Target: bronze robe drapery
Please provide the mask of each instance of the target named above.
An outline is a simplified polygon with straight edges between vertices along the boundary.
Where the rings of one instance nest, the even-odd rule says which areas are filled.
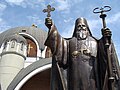
[[[64,74],[63,76],[63,70],[62,72],[61,67],[63,68],[67,68],[68,52],[68,44],[67,40],[66,40],[60,36],[55,26],[53,25],[52,24],[51,29],[48,34],[48,38],[46,40],[45,45],[49,47],[50,48],[53,55],[52,58],[52,69],[51,73],[52,71],[51,76],[51,90],[63,90],[63,88],[67,88],[66,81],[65,82],[66,78]]]
[[[97,42],[92,36],[88,36],[88,38],[85,42],[85,40],[81,41],[78,41],[76,37],[74,37],[70,39],[65,39],[60,36],[55,26],[53,24],[51,28],[51,29],[48,34],[48,38],[46,40],[45,45],[51,48],[52,54],[53,54],[52,71],[51,88],[51,90],[63,90],[64,87],[65,89],[66,90],[96,90],[97,88],[97,75],[95,74],[97,70],[95,68],[97,67],[95,66],[97,51]],[[73,56],[72,54],[77,51],[79,51],[79,53],[77,56]],[[62,73],[64,72],[60,69],[62,68],[65,69],[67,73],[65,74]],[[90,53],[85,53],[87,49]],[[83,45],[86,43],[87,41],[87,44],[85,45]],[[85,43],[83,44],[81,43]],[[89,46],[89,50],[88,48]],[[67,81],[67,85],[66,83]],[[87,45],[87,48],[86,47]]]
[[[109,88],[108,81],[109,83],[108,76],[108,65],[107,56],[106,49],[105,45],[104,38],[101,38],[98,43],[98,70],[99,74],[100,88],[101,86],[100,90],[109,90]],[[110,61],[112,63],[112,67],[111,68],[113,72],[113,74],[112,72],[113,76],[115,79],[113,83],[114,90],[120,90],[120,73],[119,64],[115,49],[112,41],[110,42],[112,42],[109,47]]]
[[[90,36],[88,36],[87,40],[83,41],[85,40],[77,40],[77,38],[73,37],[73,38],[69,40],[69,62],[68,60],[69,65],[67,66],[69,66],[68,73],[71,75],[68,75],[68,86],[69,90],[96,90],[97,88],[95,69],[95,64],[97,52],[97,43],[95,39]],[[72,55],[72,54],[77,51],[81,52],[76,56]],[[86,49],[86,47],[83,45],[86,43],[88,44],[85,46],[90,47]],[[87,53],[87,50],[88,49],[89,52],[90,50],[90,53]]]

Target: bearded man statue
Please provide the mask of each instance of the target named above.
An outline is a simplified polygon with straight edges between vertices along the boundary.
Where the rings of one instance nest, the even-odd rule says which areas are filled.
[[[58,32],[56,26],[55,26],[50,18],[46,18],[46,22],[45,23],[49,30],[47,39],[46,40],[45,45],[49,47],[51,49],[52,55],[52,59],[53,59],[52,63],[52,67],[51,86],[51,90],[101,90],[101,83],[100,78],[102,78],[98,75],[101,75],[99,71],[101,71],[100,67],[99,69],[98,66],[99,66],[98,63],[98,55],[99,57],[99,58],[104,57],[99,55],[98,54],[98,46],[100,45],[99,43],[100,41],[94,38],[91,33],[89,27],[85,18],[78,18],[75,23],[75,27],[72,38],[63,38]],[[100,61],[99,64],[101,63]],[[64,72],[65,70],[65,74]]]

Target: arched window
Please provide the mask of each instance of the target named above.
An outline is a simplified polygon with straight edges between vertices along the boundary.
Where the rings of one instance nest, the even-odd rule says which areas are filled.
[[[11,48],[14,48],[15,47],[16,39],[12,39],[11,42]]]
[[[4,43],[3,48],[4,50],[7,46],[7,44],[8,40],[7,39]]]
[[[25,45],[23,41],[20,42],[21,46],[21,48],[20,46],[21,51],[23,51],[24,45]]]
[[[35,43],[32,39],[28,38],[26,38],[27,42],[27,57],[37,57],[37,47]]]

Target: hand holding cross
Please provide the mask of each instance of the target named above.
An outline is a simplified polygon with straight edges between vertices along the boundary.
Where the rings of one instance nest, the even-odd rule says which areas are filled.
[[[55,10],[55,8],[53,6],[52,9],[50,5],[48,5],[46,10],[45,8],[43,11],[45,14],[47,11],[47,18],[45,20],[45,25],[49,28],[47,29],[51,29],[51,27],[53,23],[52,24],[52,19],[49,17],[51,17],[50,12]]]

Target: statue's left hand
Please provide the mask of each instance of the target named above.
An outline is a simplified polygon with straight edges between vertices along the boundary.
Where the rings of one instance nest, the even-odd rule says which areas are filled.
[[[111,44],[111,38],[112,34],[109,28],[104,28],[103,30],[102,28],[102,33],[104,40],[105,38],[105,42],[106,44],[105,45],[109,46],[107,45]]]
[[[103,37],[108,38],[106,37],[111,38],[112,34],[109,28],[104,28],[103,30],[102,28],[102,33]]]

